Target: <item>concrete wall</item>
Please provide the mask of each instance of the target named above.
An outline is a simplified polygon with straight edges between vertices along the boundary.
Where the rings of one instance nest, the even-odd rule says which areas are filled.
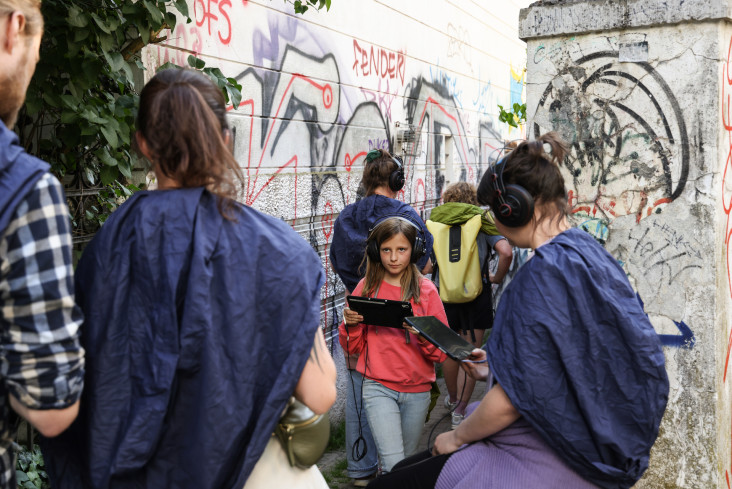
[[[343,286],[331,271],[327,256],[334,221],[342,208],[356,199],[365,154],[372,148],[386,148],[405,155],[407,185],[398,197],[426,215],[439,199],[446,183],[461,179],[476,182],[506,138],[519,138],[523,133],[497,121],[497,103],[507,107],[522,100],[523,78],[526,61],[525,44],[516,37],[519,6],[529,5],[525,0],[492,1],[408,0],[333,0],[331,11],[293,15],[290,5],[279,0],[188,0],[192,23],[181,21],[166,43],[147,49],[145,61],[149,73],[168,60],[183,66],[191,52],[243,84],[243,98],[239,108],[230,112],[235,132],[235,154],[247,178],[242,200],[260,210],[288,221],[318,251],[329,274],[323,292],[322,324],[328,341],[338,350],[334,338],[343,303]]]
[[[726,180],[732,146],[729,96],[732,92],[732,69],[728,69],[732,29],[726,18],[730,11],[726,1],[554,1],[538,2],[521,13],[520,36],[527,41],[527,92],[528,136],[533,137],[555,129],[571,144],[571,153],[565,162],[564,175],[569,189],[573,225],[587,229],[622,264],[664,344],[671,389],[669,403],[652,456],[650,468],[637,488],[703,488],[730,487],[730,412],[728,366],[730,347],[730,279],[728,257],[732,187]]]

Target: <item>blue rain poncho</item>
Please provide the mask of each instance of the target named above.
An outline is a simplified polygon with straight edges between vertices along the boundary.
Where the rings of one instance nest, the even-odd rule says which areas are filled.
[[[634,484],[648,467],[649,453],[656,438],[667,401],[669,388],[664,356],[659,339],[643,310],[621,267],[590,235],[578,229],[569,229],[536,250],[534,256],[520,269],[503,294],[495,319],[495,325],[486,348],[492,371],[515,407],[531,424],[548,444],[581,476],[603,488],[628,488]]]
[[[368,235],[371,229],[379,222],[390,216],[402,216],[420,227],[425,238],[426,254],[417,261],[418,270],[422,270],[426,265],[432,251],[433,237],[426,228],[423,220],[411,206],[403,202],[376,194],[366,197],[352,204],[347,205],[341,212],[334,225],[333,238],[330,250],[330,259],[334,270],[348,291],[353,291],[365,272],[365,262],[361,268],[364,257]]]
[[[87,374],[80,415],[68,432],[43,444],[53,488],[241,488],[263,451],[308,358],[319,323],[320,291],[324,278],[321,262],[309,245],[284,222],[237,204],[234,209],[235,222],[223,218],[217,207],[217,198],[203,188],[139,192],[114,212],[85,251],[77,270],[77,298],[86,316],[81,340],[86,350]]]

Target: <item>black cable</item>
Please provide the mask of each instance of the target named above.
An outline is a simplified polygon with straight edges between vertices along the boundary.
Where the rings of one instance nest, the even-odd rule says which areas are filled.
[[[451,415],[454,411],[459,403],[460,403],[465,391],[466,384],[467,380],[467,372],[463,371],[465,378],[462,389],[461,393],[458,397],[458,401],[456,404],[456,406],[451,409],[441,418],[437,421],[430,431],[430,433],[428,436],[427,445],[426,449],[432,452],[431,439],[435,429],[446,417]],[[449,398],[449,392],[448,394],[448,400]]]
[[[365,439],[363,435],[362,423],[363,401],[363,385],[365,378],[365,373],[366,369],[364,369],[364,374],[362,377],[360,389],[360,404],[356,403],[357,399],[356,397],[355,386],[350,370],[349,373],[349,379],[351,383],[354,403],[356,406],[356,410],[358,422],[358,433],[359,435],[351,447],[351,458],[357,462],[363,459],[368,452],[368,447]],[[350,355],[348,327],[346,324],[347,337],[346,335],[346,353]],[[368,350],[368,345],[366,342],[364,361],[364,365],[367,366]]]

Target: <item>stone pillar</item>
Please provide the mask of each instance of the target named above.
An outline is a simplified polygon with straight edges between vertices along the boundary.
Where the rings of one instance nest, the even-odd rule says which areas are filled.
[[[729,253],[732,201],[732,68],[730,64],[732,45],[732,10],[727,0],[625,0],[621,1],[549,0],[537,2],[520,12],[520,37],[527,42],[527,135],[531,138],[554,129],[572,146],[563,170],[570,196],[572,223],[593,234],[624,267],[664,345],[671,387],[668,406],[647,472],[636,488],[729,488],[732,482],[730,417],[730,320],[731,290]]]

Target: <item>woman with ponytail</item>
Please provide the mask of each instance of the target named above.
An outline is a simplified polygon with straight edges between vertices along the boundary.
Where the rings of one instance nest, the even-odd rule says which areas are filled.
[[[54,489],[156,488],[237,489],[254,487],[249,481],[262,479],[263,461],[280,460],[276,472],[281,485],[293,488],[328,488],[315,465],[308,470],[290,468],[285,453],[271,433],[292,395],[317,413],[326,413],[335,399],[335,369],[320,329],[320,289],[325,279],[321,262],[310,246],[285,223],[234,201],[243,176],[231,152],[231,139],[222,92],[204,74],[174,68],[156,74],[141,92],[136,139],[140,153],[150,161],[158,181],[157,190],[137,192],[111,215],[84,252],[76,271],[77,298],[86,318],[82,331],[82,344],[86,350],[87,371],[79,418],[63,435],[44,444],[48,472]],[[271,477],[265,477],[267,487],[273,487]]]
[[[496,378],[482,400],[468,407],[468,414],[457,429],[437,436],[433,449],[404,460],[389,474],[372,482],[372,488],[506,489],[533,488],[579,489],[591,488],[624,489],[635,485],[646,469],[666,405],[669,387],[661,343],[618,262],[581,229],[571,228],[567,216],[567,194],[560,168],[567,148],[552,132],[530,142],[524,142],[484,174],[478,189],[479,203],[491,205],[498,231],[517,247],[533,249],[533,257],[520,268],[504,291],[496,313],[494,327],[484,351],[477,349],[462,366],[474,379]]]

